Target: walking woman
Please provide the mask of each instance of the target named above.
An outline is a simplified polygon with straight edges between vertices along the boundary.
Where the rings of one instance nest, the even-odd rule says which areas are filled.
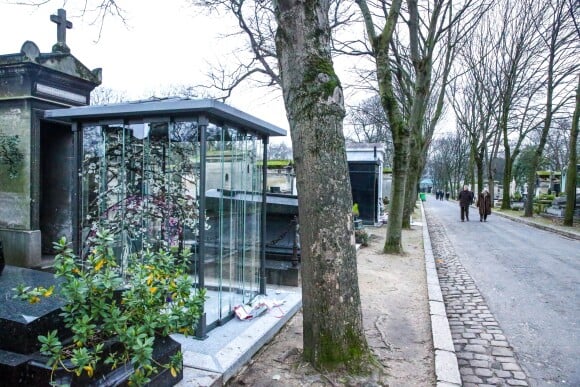
[[[477,206],[479,210],[480,218],[480,222],[486,222],[487,216],[491,214],[491,198],[489,193],[487,189],[484,189],[483,192],[482,192],[478,195]]]

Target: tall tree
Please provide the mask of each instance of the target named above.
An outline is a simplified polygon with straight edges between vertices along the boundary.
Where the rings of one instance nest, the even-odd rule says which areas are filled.
[[[564,218],[564,225],[569,226],[573,226],[573,220],[576,204],[576,197],[577,177],[578,173],[577,169],[578,165],[577,157],[578,143],[577,144],[578,134],[578,127],[580,116],[580,74],[578,76],[575,99],[575,106],[572,121],[570,137],[569,153],[569,157],[566,180],[566,192],[567,200]],[[577,16],[578,9],[571,7],[572,17],[577,39],[580,39],[580,27],[578,23]],[[571,6],[575,0],[570,0]]]
[[[463,45],[459,51],[458,60],[454,70],[456,74],[450,90],[450,95],[457,122],[457,129],[469,139],[471,156],[476,168],[476,178],[477,188],[480,192],[484,185],[484,179],[485,167],[490,157],[489,150],[495,148],[489,144],[497,135],[496,126],[492,124],[495,111],[497,107],[496,99],[491,86],[491,66],[492,58],[491,54],[494,50],[492,37],[493,33],[490,21],[491,15],[486,14],[471,35],[470,44]]]
[[[509,185],[512,178],[512,165],[517,157],[526,134],[538,123],[530,118],[531,108],[535,107],[536,94],[538,90],[539,72],[539,60],[538,56],[539,46],[533,26],[534,20],[538,15],[536,6],[528,9],[524,0],[508,0],[497,7],[498,18],[501,22],[500,32],[495,53],[495,77],[493,86],[497,94],[498,102],[498,108],[496,119],[498,127],[501,132],[502,143],[505,162],[504,167],[502,208],[510,209]]]
[[[352,201],[343,131],[344,105],[340,81],[334,70],[331,54],[331,34],[328,16],[330,0],[279,0],[274,2],[275,14],[278,25],[276,33],[276,49],[287,116],[290,125],[299,194],[299,214],[301,221],[302,286],[304,319],[304,358],[320,369],[332,369],[342,367],[358,372],[369,358],[369,351],[364,334],[357,275],[352,212]]]
[[[576,205],[577,167],[577,148],[578,128],[580,113],[580,76],[579,76],[576,90],[575,105],[572,122],[569,147],[570,151],[566,180],[566,187],[565,185],[567,199],[564,217],[564,225],[569,226],[573,226],[573,219]]]
[[[580,67],[577,60],[579,51],[578,36],[574,26],[573,14],[575,6],[566,0],[554,0],[544,4],[538,13],[544,17],[535,22],[535,30],[542,43],[543,52],[547,53],[544,63],[545,74],[546,78],[543,88],[545,92],[544,118],[539,142],[532,160],[532,169],[528,178],[528,198],[533,197],[535,176],[538,165],[541,159],[552,123],[554,113],[558,111],[566,100],[565,95],[559,98],[562,102],[558,103],[555,94],[559,88],[563,91],[570,90],[567,86],[575,77]],[[525,207],[525,216],[529,217],[533,216],[532,200],[527,200]],[[537,6],[534,1],[530,1],[529,7]]]
[[[395,94],[393,75],[389,60],[389,49],[400,12],[402,0],[393,0],[389,8],[384,2],[382,8],[383,20],[382,29],[377,31],[371,10],[365,0],[356,0],[363,16],[368,38],[371,48],[372,55],[375,61],[381,103],[387,114],[392,133],[394,149],[393,160],[393,182],[391,190],[391,198],[386,242],[383,248],[384,252],[402,252],[401,230],[404,205],[404,200],[410,136],[409,126],[405,122]],[[413,6],[416,12],[416,1]]]

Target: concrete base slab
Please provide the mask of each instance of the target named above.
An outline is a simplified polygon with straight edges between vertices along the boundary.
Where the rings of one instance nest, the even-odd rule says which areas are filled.
[[[272,339],[291,317],[299,311],[302,305],[301,289],[296,287],[278,287],[268,289],[266,298],[270,300],[283,301],[284,305],[272,309],[265,314],[250,320],[240,320],[235,318],[223,325],[208,332],[208,336],[205,340],[201,340],[176,334],[171,337],[181,343],[184,360],[184,379],[176,386],[220,386],[224,384],[242,368],[262,346]]]

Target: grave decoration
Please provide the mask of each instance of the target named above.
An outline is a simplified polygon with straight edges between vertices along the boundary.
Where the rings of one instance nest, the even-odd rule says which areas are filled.
[[[124,271],[118,266],[113,247],[114,238],[109,232],[99,230],[91,240],[90,252],[84,260],[78,260],[64,238],[54,245],[58,253],[55,263],[55,276],[59,283],[57,294],[60,298],[61,322],[52,324],[54,316],[47,316],[45,326],[37,330],[39,345],[29,344],[37,351],[32,358],[36,362],[29,362],[26,370],[10,370],[12,374],[24,380],[24,384],[51,383],[75,385],[89,385],[98,381],[99,385],[115,385],[128,382],[134,385],[143,385],[155,381],[154,385],[173,385],[182,378],[182,358],[179,344],[170,338],[169,334],[175,332],[192,335],[201,314],[205,297],[205,290],[195,290],[187,273],[189,263],[187,257],[182,256],[178,259],[166,250],[147,251],[141,256],[133,255]],[[17,297],[31,305],[42,304],[45,298],[52,297],[56,288],[54,283],[48,287],[42,285],[31,287],[20,284],[16,287]]]

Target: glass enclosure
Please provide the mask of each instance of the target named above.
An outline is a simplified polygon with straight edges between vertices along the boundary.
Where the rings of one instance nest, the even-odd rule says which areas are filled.
[[[85,107],[49,111],[48,117],[69,119],[73,124],[78,173],[75,185],[77,214],[74,229],[74,242],[79,254],[86,254],[91,239],[100,227],[106,227],[115,237],[115,251],[121,270],[125,271],[131,254],[139,255],[143,249],[167,248],[176,253],[185,252],[192,255],[191,276],[193,286],[205,288],[209,297],[205,305],[205,318],[202,322],[201,333],[233,316],[233,307],[248,302],[265,289],[264,249],[265,189],[264,184],[267,136],[282,135],[285,131],[215,101],[201,101],[202,107],[212,112],[206,116],[198,101],[180,101],[146,104],[121,104],[121,108]],[[174,115],[182,104],[191,109]]]

